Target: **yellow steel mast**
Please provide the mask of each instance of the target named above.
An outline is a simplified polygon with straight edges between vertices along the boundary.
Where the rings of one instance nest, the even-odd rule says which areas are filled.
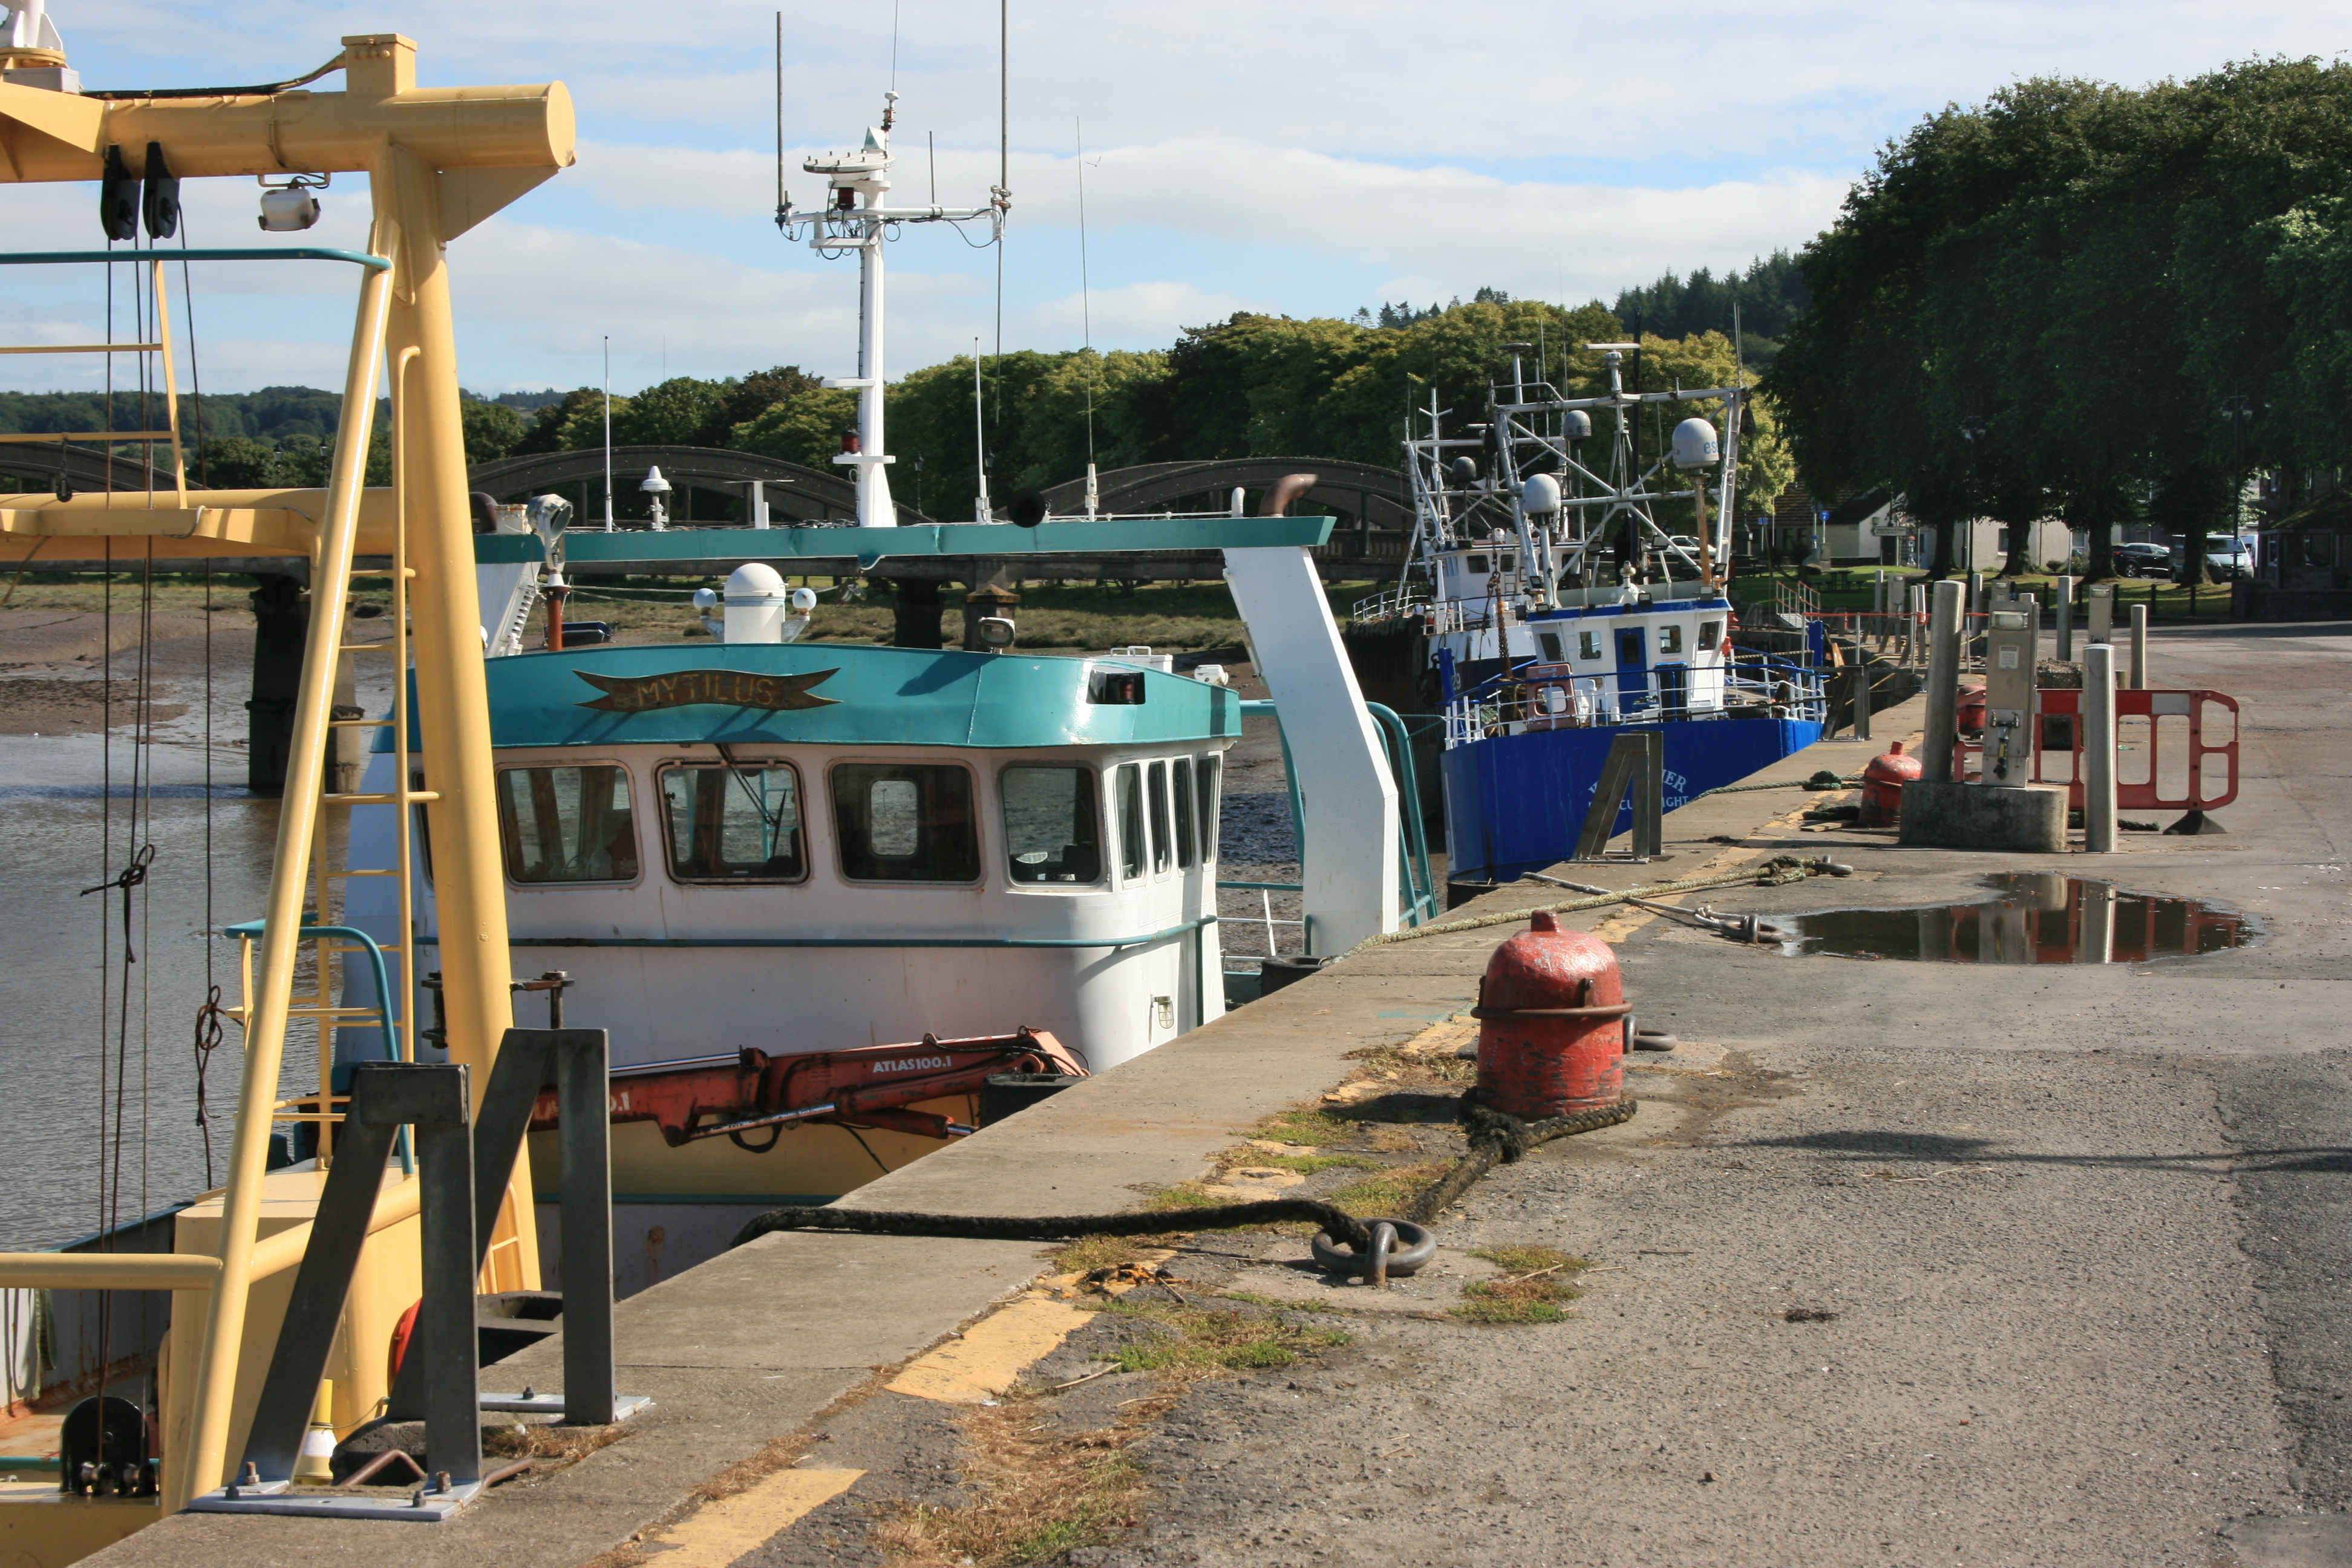
[[[307,879],[331,716],[331,687],[352,557],[400,538],[408,580],[425,788],[395,780],[392,798],[422,800],[431,837],[450,1059],[472,1066],[478,1094],[511,1016],[507,931],[446,245],[572,162],[575,122],[562,85],[418,89],[411,40],[383,33],[342,39],[344,89],[107,100],[0,82],[0,184],[98,181],[111,147],[138,173],[152,142],[181,177],[365,173],[375,218],[369,250],[391,264],[364,281],[333,477],[323,491],[149,493],[144,504],[105,494],[63,501],[14,498],[0,512],[0,559],[23,558],[57,537],[172,541],[174,553],[310,555],[317,585],[256,997],[247,1016],[245,1070],[216,1260],[155,1258],[152,1286],[209,1298],[188,1441],[166,1456],[166,1509],[226,1480],[263,1179]],[[519,1161],[493,1242],[492,1278],[503,1288],[537,1286],[538,1266],[528,1164]],[[398,472],[391,495],[359,489],[378,369],[394,374]],[[84,1283],[50,1254],[0,1256],[0,1280],[65,1286]],[[413,946],[402,977],[414,986]],[[107,1258],[115,1277],[133,1260]]]

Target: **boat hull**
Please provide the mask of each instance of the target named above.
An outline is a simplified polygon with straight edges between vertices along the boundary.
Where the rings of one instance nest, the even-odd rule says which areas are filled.
[[[1449,748],[1443,757],[1451,880],[1509,880],[1571,858],[1610,747],[1620,733],[1642,729],[1664,734],[1664,809],[1671,812],[1704,792],[1738,782],[1820,740],[1823,727],[1817,721],[1771,717],[1726,717],[1646,726],[1590,726],[1496,736]],[[1622,805],[1612,834],[1631,830],[1631,803]]]

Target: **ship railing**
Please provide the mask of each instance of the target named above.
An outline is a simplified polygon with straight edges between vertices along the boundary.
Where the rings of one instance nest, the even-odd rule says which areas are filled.
[[[1826,720],[1826,695],[1821,672],[1785,659],[1742,659],[1725,668],[1685,669],[1670,684],[1652,670],[1640,687],[1629,690],[1617,675],[1576,675],[1554,666],[1529,666],[1484,683],[1448,704],[1444,712],[1445,745],[1450,748],[1506,735],[1613,725],[1707,721],[1733,717],[1769,716],[1821,722]]]
[[[1383,594],[1357,601],[1351,612],[1351,623],[1358,626],[1377,626],[1428,613],[1430,601],[1428,589],[1415,584],[1392,589]]]
[[[1820,623],[1828,636],[1904,668],[1926,668],[1929,646],[1928,616],[1906,612],[1844,611],[1817,611],[1804,616],[1808,623]],[[1985,636],[1990,623],[1987,611],[1964,614],[1960,672],[1979,674],[1984,667]]]
[[[1302,883],[1234,880],[1221,880],[1217,885],[1219,894],[1255,892],[1260,908],[1257,914],[1220,918],[1221,932],[1248,930],[1263,932],[1263,951],[1243,952],[1228,947],[1221,948],[1228,973],[1252,973],[1259,963],[1267,959],[1305,954],[1307,949],[1306,919],[1274,916],[1271,900],[1276,893],[1302,894]],[[1296,930],[1298,937],[1295,944],[1286,945],[1280,932]]]

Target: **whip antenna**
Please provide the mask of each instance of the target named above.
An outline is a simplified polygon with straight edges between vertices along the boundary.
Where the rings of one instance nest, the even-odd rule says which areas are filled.
[[[791,205],[786,193],[784,100],[784,33],[783,12],[776,12],[775,62],[776,138],[776,177],[777,190],[775,220],[781,229],[790,222]]]

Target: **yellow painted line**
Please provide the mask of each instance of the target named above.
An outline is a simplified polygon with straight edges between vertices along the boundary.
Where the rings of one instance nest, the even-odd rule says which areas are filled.
[[[853,1469],[827,1470],[788,1468],[772,1474],[743,1491],[714,1502],[647,1541],[646,1545],[661,1548],[656,1560],[665,1568],[724,1568],[754,1550],[825,1502],[845,1491],[866,1472]]]
[[[887,1387],[892,1392],[949,1403],[982,1405],[1013,1386],[1022,1371],[1056,1348],[1064,1339],[1093,1315],[1083,1310],[1041,1297],[1028,1295],[968,1329],[962,1336],[910,1362]]]

